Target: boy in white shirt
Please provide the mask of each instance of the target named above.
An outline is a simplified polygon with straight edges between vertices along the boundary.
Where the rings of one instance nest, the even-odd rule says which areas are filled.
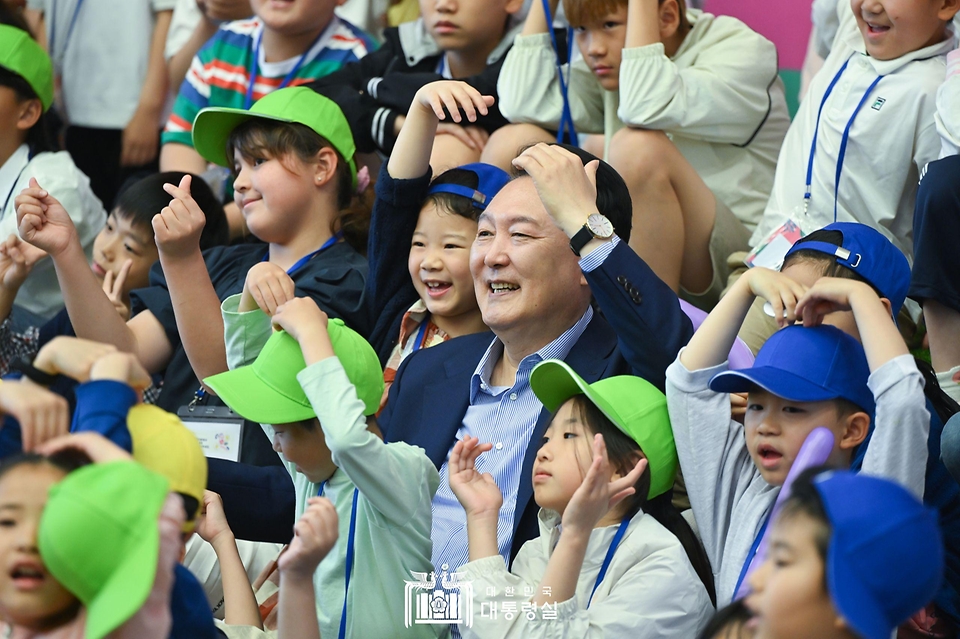
[[[911,259],[913,254],[912,223],[920,169],[939,156],[941,144],[935,121],[936,93],[944,78],[946,54],[955,46],[950,23],[960,8],[960,0],[851,0],[849,9],[842,2],[839,32],[821,71],[815,77],[783,144],[771,196],[763,217],[750,242],[756,247],[790,219],[806,233],[836,221],[857,221],[878,229]]]
[[[569,109],[578,133],[605,133],[605,156],[627,182],[634,205],[634,234],[630,243],[664,282],[704,309],[714,305],[726,281],[728,254],[747,248],[749,235],[759,220],[772,187],[776,158],[790,122],[783,87],[778,78],[776,49],[772,43],[736,19],[686,9],[684,0],[619,0],[598,3],[581,0],[564,0],[564,12],[573,27],[582,57],[574,62],[570,72]],[[555,59],[541,3],[534,1],[523,32],[506,58],[499,82],[502,112],[509,120],[557,129],[562,109]],[[494,133],[483,160],[503,163],[494,154],[498,148],[515,152],[524,129]]]

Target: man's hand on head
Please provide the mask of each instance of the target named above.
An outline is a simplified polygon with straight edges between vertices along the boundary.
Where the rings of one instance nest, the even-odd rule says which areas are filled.
[[[527,173],[533,180],[540,198],[547,212],[570,238],[581,229],[590,215],[599,212],[596,205],[597,191],[595,178],[600,161],[596,160],[584,165],[578,156],[559,146],[540,143],[527,149],[513,161],[513,165]]]

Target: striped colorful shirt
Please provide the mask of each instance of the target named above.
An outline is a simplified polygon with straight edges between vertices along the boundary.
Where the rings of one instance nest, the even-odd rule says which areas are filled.
[[[259,18],[226,23],[211,40],[204,45],[194,58],[184,80],[162,136],[162,143],[174,142],[192,146],[192,124],[198,112],[207,106],[244,108],[256,44],[262,36],[263,26]],[[335,17],[307,53],[294,78],[289,83],[290,87],[304,84],[338,70],[347,63],[354,62],[376,48],[376,43],[369,35],[344,20]],[[298,65],[299,57],[277,62],[265,62],[262,46],[257,61],[257,72],[253,89],[253,102],[279,88],[288,74]]]

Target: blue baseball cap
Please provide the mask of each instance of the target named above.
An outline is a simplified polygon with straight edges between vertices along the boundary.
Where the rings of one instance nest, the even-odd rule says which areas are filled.
[[[473,163],[455,167],[458,170],[465,170],[473,172],[478,177],[478,185],[476,189],[457,184],[446,183],[431,185],[427,195],[439,193],[450,193],[470,199],[474,207],[483,210],[495,196],[510,180],[510,175],[498,167],[485,163]]]
[[[907,258],[893,243],[873,227],[855,222],[837,222],[819,229],[823,231],[835,231],[840,233],[843,239],[840,246],[816,239],[817,232],[812,233],[808,238],[801,238],[788,250],[784,259],[800,250],[811,250],[834,256],[837,263],[849,268],[873,286],[880,294],[891,302],[893,316],[898,314],[907,295],[911,279],[911,271]]]
[[[858,636],[867,639],[889,639],[896,628],[933,599],[939,588],[944,574],[944,548],[936,512],[927,508],[903,487],[891,481],[845,471],[829,471],[815,477],[812,483],[821,498],[831,529],[825,569],[829,592],[836,608]]]
[[[806,327],[795,325],[777,331],[761,348],[752,367],[719,373],[712,378],[709,385],[712,391],[728,393],[747,392],[757,386],[777,396],[791,401],[804,402],[822,401],[840,398],[850,401],[872,416],[875,410],[874,398],[867,384],[870,372],[863,348],[857,340],[833,326]]]

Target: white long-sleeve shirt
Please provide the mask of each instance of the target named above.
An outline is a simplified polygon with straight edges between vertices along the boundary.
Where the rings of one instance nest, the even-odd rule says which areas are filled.
[[[625,126],[664,131],[712,191],[752,230],[758,222],[769,197],[779,150],[790,123],[783,86],[778,76],[776,47],[771,42],[735,18],[713,15],[691,9],[687,12],[692,27],[675,54],[667,58],[662,43],[623,49],[619,91],[605,91],[582,59],[573,61],[569,95],[572,117],[579,133],[605,133],[607,147],[614,133]],[[528,122],[557,129],[563,107],[549,33],[529,36],[518,36],[503,65],[498,84],[501,112],[512,122]]]
[[[750,240],[755,247],[793,214],[806,233],[834,222],[834,199],[838,158],[842,135],[858,104],[879,74],[884,76],[867,98],[851,126],[841,177],[837,203],[837,221],[856,221],[878,229],[912,260],[912,223],[919,173],[926,163],[939,157],[941,145],[935,122],[936,94],[945,74],[945,54],[955,46],[952,38],[886,62],[868,56],[854,16],[848,6],[841,16],[840,29],[829,56],[813,81],[784,141],[779,158],[773,190],[762,220]],[[802,213],[808,163],[819,111],[828,87],[846,62],[850,62],[822,108],[812,180],[812,195],[806,217]]]
[[[539,514],[540,537],[525,543],[514,561],[511,573],[499,555],[467,563],[459,570],[472,587],[474,616],[472,626],[460,625],[463,639],[521,638],[526,639],[570,638],[583,639],[688,639],[696,636],[712,616],[713,609],[706,591],[678,539],[651,516],[640,511],[632,520],[588,609],[587,605],[603,561],[619,526],[615,525],[594,529],[590,538],[574,596],[556,605],[552,619],[539,608],[531,621],[522,606],[535,594],[560,535],[560,517],[555,511],[541,510]],[[505,604],[512,604],[516,614],[507,619]],[[513,597],[505,594],[508,587],[513,589]]]

